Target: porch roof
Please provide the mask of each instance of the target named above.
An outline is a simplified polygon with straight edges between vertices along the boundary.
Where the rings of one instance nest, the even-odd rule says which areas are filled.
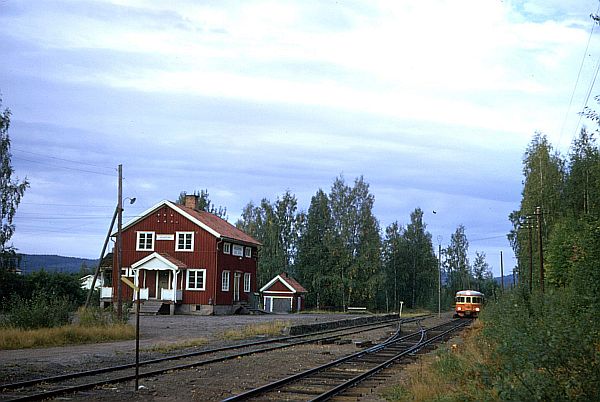
[[[155,252],[151,254],[132,264],[131,268],[134,269],[159,270],[174,270],[174,271],[187,268],[187,265],[174,257],[166,253],[159,253]]]

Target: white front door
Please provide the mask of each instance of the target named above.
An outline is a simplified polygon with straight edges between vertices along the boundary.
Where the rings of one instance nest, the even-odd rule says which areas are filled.
[[[233,291],[233,301],[235,302],[239,301],[240,291],[240,280],[241,274],[237,272],[234,274]]]

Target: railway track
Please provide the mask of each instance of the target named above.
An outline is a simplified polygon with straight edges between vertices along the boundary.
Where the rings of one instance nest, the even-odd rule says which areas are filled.
[[[361,396],[362,392],[356,392],[356,385],[375,376],[378,382],[383,380],[381,373],[384,369],[404,358],[409,358],[420,351],[444,340],[451,334],[469,324],[470,320],[460,319],[451,321],[429,328],[422,328],[413,334],[403,335],[398,331],[386,341],[370,348],[344,357],[317,367],[290,376],[225,399],[221,402],[255,400],[265,401],[269,400],[278,401],[321,401],[344,396],[356,398]],[[354,392],[348,395],[348,391],[354,387]]]
[[[262,353],[309,343],[314,343],[339,338],[358,333],[376,330],[382,328],[422,320],[426,316],[420,316],[401,320],[395,319],[340,328],[299,335],[288,336],[243,343],[224,347],[209,349],[148,360],[140,362],[140,369],[139,378],[161,375],[172,371],[207,365],[254,354]],[[136,364],[132,363],[84,371],[0,385],[0,401],[16,401],[37,400],[51,398],[70,393],[81,391],[108,384],[113,384],[135,379],[133,372]]]

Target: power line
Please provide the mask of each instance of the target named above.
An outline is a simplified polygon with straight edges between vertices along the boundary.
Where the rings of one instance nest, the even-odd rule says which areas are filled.
[[[85,162],[78,161],[62,158],[51,156],[45,154],[37,153],[16,148],[12,147],[11,150],[38,156],[40,156],[44,157],[61,161],[69,162],[78,164],[82,165],[86,165],[105,169],[114,170],[114,167],[111,167],[94,164]]]
[[[593,20],[592,25],[586,46],[586,48],[582,58],[574,87],[570,98],[569,103],[561,129],[558,142],[559,148],[567,119],[569,115],[574,97],[579,81],[580,77],[589,47],[596,23],[597,22]],[[596,12],[596,16],[600,11],[600,2]],[[579,122],[582,120],[580,118]]]
[[[114,205],[101,205],[79,204],[67,204],[49,203],[45,203],[25,202],[21,202],[20,205],[30,205],[51,206],[72,207],[84,207],[91,208],[89,207],[98,208],[114,208]]]
[[[579,117],[578,122],[575,128],[575,131],[573,135],[573,139],[577,138],[579,128],[583,117],[583,113],[587,105],[595,84],[598,74],[600,70],[600,57],[599,55],[596,65],[596,69],[588,89],[584,103],[579,113]],[[600,3],[597,10],[597,14],[600,10]],[[595,25],[597,22],[594,18],[593,24]]]
[[[62,166],[45,162],[28,159],[27,158],[17,157],[13,156],[13,159],[21,160],[44,165],[49,166],[70,170],[89,173],[101,175],[106,176],[114,177],[114,174],[110,174],[94,171],[84,169],[80,169],[71,167]]]
[[[110,219],[109,215],[97,215],[65,216],[60,217],[54,216],[45,216],[41,215],[29,216],[26,215],[28,213],[22,213],[16,218],[19,220],[80,220],[103,219]],[[125,218],[130,219],[137,217],[135,216],[124,216]],[[27,216],[21,216],[25,215]]]

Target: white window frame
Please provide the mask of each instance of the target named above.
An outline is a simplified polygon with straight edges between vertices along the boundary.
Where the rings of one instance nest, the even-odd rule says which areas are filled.
[[[223,253],[226,254],[231,254],[231,243],[224,243],[223,246]]]
[[[244,254],[245,257],[250,258],[252,257],[252,251],[251,247],[245,247]]]
[[[251,273],[244,273],[244,291],[245,293],[249,293],[251,288]]]
[[[198,291],[202,291],[206,290],[206,269],[188,269],[186,275],[186,290]],[[196,287],[190,287],[190,278],[191,274],[194,274],[194,278],[196,283]],[[202,284],[200,288],[198,285],[198,275],[201,271],[202,273]]]
[[[176,251],[193,252],[194,250],[194,232],[188,232],[190,231],[186,232],[176,232],[175,252]],[[186,237],[187,235],[191,235],[191,241],[190,248],[186,248]],[[184,237],[184,248],[180,248],[180,236]]]
[[[222,272],[222,291],[229,291],[230,287],[230,271],[226,270]]]
[[[122,267],[121,270],[121,276],[128,277],[135,277],[134,271],[132,268],[128,267]]]
[[[244,248],[243,246],[234,244],[232,250],[232,255],[236,256],[243,257],[244,253]]]
[[[155,241],[156,237],[155,232],[151,231],[139,231],[137,232],[136,241],[136,251],[154,251]],[[145,235],[150,235],[151,237],[151,244],[150,248],[141,248],[140,246],[140,242],[142,235],[147,236]],[[145,239],[144,244],[145,245],[147,240],[148,239]]]

